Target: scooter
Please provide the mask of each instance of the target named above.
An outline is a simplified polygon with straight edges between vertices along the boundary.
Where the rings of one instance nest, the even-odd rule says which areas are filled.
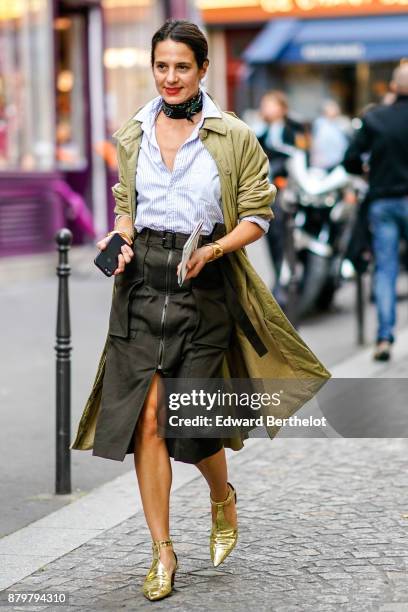
[[[290,148],[287,162],[288,180],[281,196],[281,206],[291,220],[290,234],[286,244],[284,258],[279,278],[279,285],[288,295],[288,302],[291,297],[291,287],[296,286],[296,294],[295,307],[292,293],[292,317],[298,321],[317,309],[324,310],[330,308],[335,292],[344,278],[350,278],[354,275],[353,265],[344,258],[352,231],[356,209],[356,204],[363,196],[366,186],[364,182],[357,177],[351,177],[341,165],[329,172],[316,168],[307,167],[306,153],[298,149]]]

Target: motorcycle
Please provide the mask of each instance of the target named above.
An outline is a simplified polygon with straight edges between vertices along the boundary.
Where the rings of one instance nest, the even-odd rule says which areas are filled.
[[[283,262],[279,277],[279,288],[286,292],[288,309],[292,308],[292,319],[298,320],[304,318],[316,309],[325,310],[330,307],[335,293],[344,279],[351,278],[354,274],[353,266],[345,257],[351,235],[358,203],[364,195],[367,186],[363,180],[349,175],[341,165],[328,172],[322,169],[308,167],[306,153],[302,150],[291,148],[287,153],[287,183],[281,194],[280,204],[286,215],[289,225]]]

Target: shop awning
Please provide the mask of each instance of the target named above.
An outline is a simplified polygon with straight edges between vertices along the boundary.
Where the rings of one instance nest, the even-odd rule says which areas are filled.
[[[270,63],[276,61],[284,63],[351,63],[365,61],[369,62],[395,60],[408,56],[408,14],[402,15],[307,20],[279,19],[268,22],[264,28],[245,51],[242,58],[250,64]]]
[[[294,19],[281,19],[268,22],[244,52],[243,57],[249,63],[268,63],[277,59],[284,51],[287,46],[294,38],[301,25],[301,21]]]

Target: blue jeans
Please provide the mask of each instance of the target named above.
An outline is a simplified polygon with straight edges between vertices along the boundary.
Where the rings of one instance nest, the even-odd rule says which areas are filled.
[[[393,342],[394,338],[393,331],[396,320],[396,285],[399,268],[399,241],[401,236],[408,240],[408,196],[403,197],[379,199],[372,202],[369,209],[369,220],[373,236],[373,246],[375,262],[374,292],[377,310],[378,322],[377,341],[386,340]]]

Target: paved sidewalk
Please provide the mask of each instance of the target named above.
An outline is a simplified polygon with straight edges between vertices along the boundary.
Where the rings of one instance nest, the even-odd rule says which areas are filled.
[[[141,512],[108,530],[9,588],[2,595],[10,591],[65,591],[70,597],[69,610],[102,611],[163,609],[176,610],[240,610],[254,609],[271,612],[346,611],[351,612],[408,610],[408,440],[361,440],[292,440],[277,439],[272,443],[263,439],[237,454],[230,464],[230,479],[237,489],[240,533],[238,546],[218,569],[212,568],[208,547],[210,512],[207,488],[200,476],[173,494],[171,508],[172,534],[181,564],[172,597],[153,604],[144,599],[140,589],[150,563],[150,538]],[[0,607],[5,610],[56,610],[55,606]]]

